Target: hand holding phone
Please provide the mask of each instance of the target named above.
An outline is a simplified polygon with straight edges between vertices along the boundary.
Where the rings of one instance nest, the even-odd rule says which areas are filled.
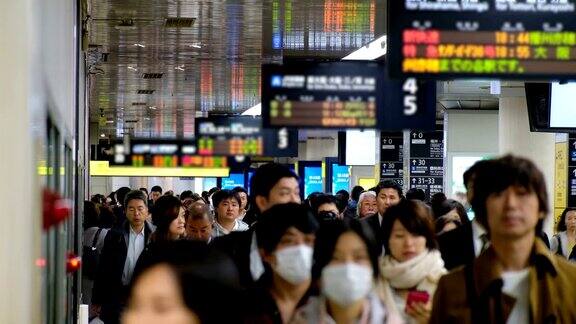
[[[406,311],[408,310],[407,309],[412,307],[414,303],[419,303],[426,304],[430,300],[430,296],[428,292],[424,291],[410,291],[408,294],[406,304]]]

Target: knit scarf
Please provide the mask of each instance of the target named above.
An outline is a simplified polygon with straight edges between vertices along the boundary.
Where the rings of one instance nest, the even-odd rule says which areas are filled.
[[[427,291],[431,295],[434,293],[437,283],[441,276],[447,272],[444,267],[444,263],[438,250],[427,250],[416,257],[404,262],[398,262],[389,255],[383,257],[380,268],[383,279],[383,286],[381,291],[383,299],[387,308],[391,313],[400,314],[393,297],[393,288],[398,289],[408,289],[415,288],[419,290]]]

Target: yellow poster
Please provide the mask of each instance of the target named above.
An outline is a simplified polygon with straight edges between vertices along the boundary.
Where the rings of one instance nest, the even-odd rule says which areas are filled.
[[[555,225],[557,222],[559,217],[562,212],[567,206],[567,177],[568,167],[567,163],[568,157],[568,142],[555,143],[555,160],[554,199],[554,203]]]

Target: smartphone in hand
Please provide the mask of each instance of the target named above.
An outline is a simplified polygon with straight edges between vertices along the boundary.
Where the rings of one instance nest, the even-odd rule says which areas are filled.
[[[409,306],[410,308],[415,303],[421,303],[426,304],[430,300],[430,296],[428,292],[424,291],[410,291],[408,294],[406,304],[406,310]]]

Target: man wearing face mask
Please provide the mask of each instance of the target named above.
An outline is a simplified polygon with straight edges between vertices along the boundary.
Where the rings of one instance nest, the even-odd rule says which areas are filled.
[[[288,323],[292,317],[297,307],[303,303],[311,282],[311,273],[315,235],[318,225],[313,216],[304,206],[293,203],[275,205],[261,215],[256,232],[259,251],[265,264],[265,273],[257,283],[257,287],[251,290],[246,300],[251,301],[245,317],[245,323]]]

